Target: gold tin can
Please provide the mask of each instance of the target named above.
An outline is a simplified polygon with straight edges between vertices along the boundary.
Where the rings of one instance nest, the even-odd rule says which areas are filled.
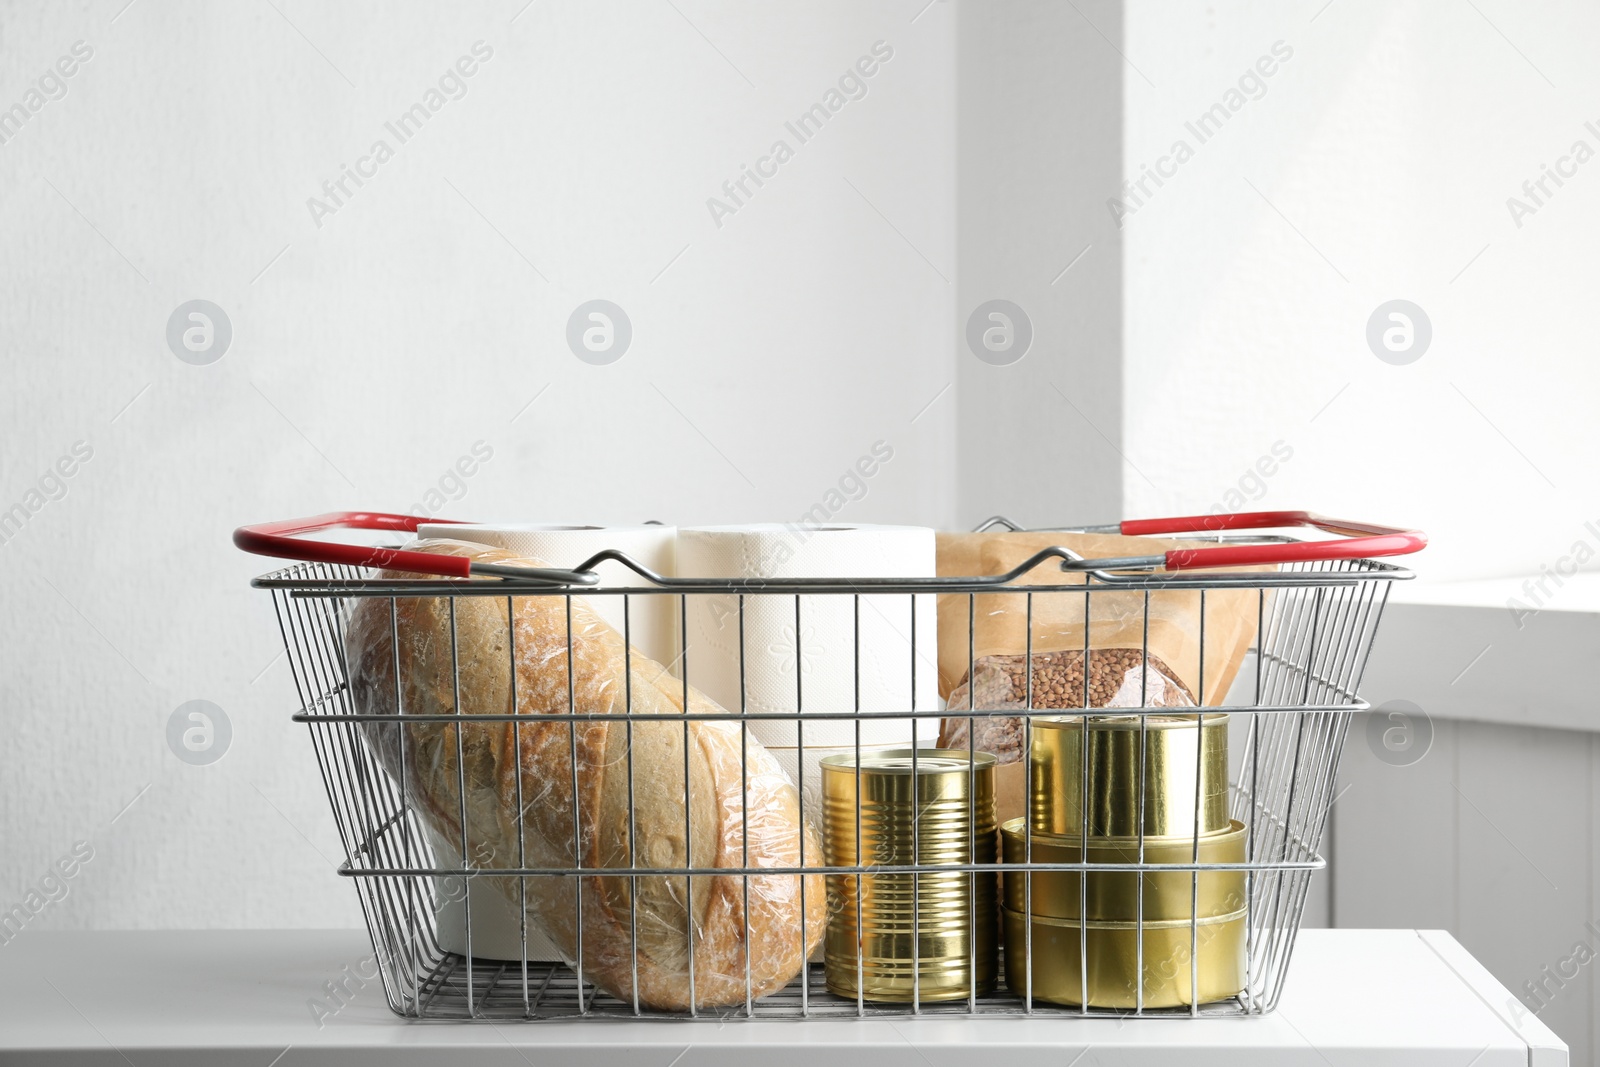
[[[1150,713],[1144,716],[1144,763],[1143,820],[1145,837],[1191,837],[1196,829],[1196,770],[1199,774],[1199,833],[1207,834],[1228,830],[1228,715],[1204,715],[1203,727],[1197,714]],[[1141,719],[1139,715],[1089,715],[1087,834],[1091,837],[1135,837],[1139,834]],[[1077,716],[1031,717],[1030,819],[1035,832],[1075,836],[1084,832],[1084,716]]]
[[[1086,930],[1077,919],[1025,915],[1006,907],[1003,911],[1006,940],[1006,984],[1016,996],[1028,995],[1028,929],[1031,924],[1032,995],[1035,1000],[1076,1006],[1083,1005],[1086,990],[1088,1007],[1121,1010],[1139,1007],[1135,976],[1141,973],[1137,923],[1129,921],[1089,920]],[[1195,1003],[1194,985],[1198,984],[1198,1004],[1229,999],[1244,990],[1246,971],[1246,909],[1241,909],[1197,920],[1147,920],[1143,924],[1143,1008],[1183,1007]],[[1191,957],[1198,961],[1193,973],[1199,982],[1192,982]]]
[[[945,872],[918,874],[864,874],[859,880],[853,875],[828,876],[829,922],[825,940],[825,972],[828,991],[854,999],[859,985],[862,999],[887,1002],[956,1000],[992,992],[998,979],[998,880],[996,872]],[[833,755],[822,760],[825,847],[828,864],[838,866],[993,863],[998,853],[994,809],[994,757],[987,753],[966,754],[934,749],[915,750],[908,748],[861,754]]]
[[[1007,872],[1004,876],[1004,907],[1039,917],[1078,919],[1082,904],[1090,921],[1127,921],[1141,913],[1139,891],[1140,871],[1091,872],[1080,890],[1080,873],[1071,871]],[[1206,918],[1236,910],[1244,905],[1246,881],[1244,871],[1201,871],[1143,872],[1142,916],[1148,921],[1188,920],[1192,913]],[[1031,835],[1031,861],[1023,818],[1016,818],[1001,826],[1003,856],[1006,863],[1096,863],[1132,864],[1141,862],[1138,838],[1090,838],[1086,853],[1079,838],[1035,832]],[[1234,820],[1228,830],[1199,837],[1197,861],[1194,838],[1145,838],[1142,863],[1153,865],[1243,863],[1246,855],[1246,827]]]

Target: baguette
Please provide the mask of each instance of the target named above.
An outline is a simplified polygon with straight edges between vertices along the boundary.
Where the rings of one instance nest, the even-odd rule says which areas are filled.
[[[458,852],[439,861],[454,866],[464,851],[474,868],[628,868],[631,839],[637,843],[638,866],[659,868],[802,867],[823,864],[822,846],[801,819],[795,791],[772,756],[735,721],[671,721],[683,712],[683,685],[635,649],[626,667],[622,637],[577,598],[555,595],[515,597],[454,597],[454,641],[450,598],[358,598],[345,623],[352,703],[359,714],[396,714],[395,664],[399,663],[401,708],[405,714],[454,714],[457,682],[451,667],[454,646],[463,715],[516,713],[530,721],[458,726],[452,722],[405,724],[365,724],[366,742],[426,823]],[[549,935],[570,966],[577,963],[582,929],[582,977],[621,1000],[659,1011],[732,1006],[754,998],[783,987],[797,975],[824,932],[827,895],[822,875],[750,875],[718,875],[638,877],[636,892],[624,876],[488,876],[494,887],[519,908],[525,886],[527,919]],[[408,546],[415,550],[538,567],[549,564],[483,546],[435,539]],[[605,714],[625,711],[631,692],[632,712],[664,720],[631,722],[633,821],[630,829],[629,723],[539,721],[547,713]],[[687,699],[694,714],[723,710],[692,688]]]

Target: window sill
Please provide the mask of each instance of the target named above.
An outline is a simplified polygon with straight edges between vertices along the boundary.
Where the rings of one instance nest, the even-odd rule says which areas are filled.
[[[1431,717],[1590,731],[1600,729],[1600,689],[1586,678],[1600,648],[1600,574],[1584,574],[1565,579],[1559,587],[1551,577],[1540,594],[1537,584],[1514,578],[1462,582],[1400,583],[1393,589],[1362,686],[1362,693],[1375,707],[1389,700],[1411,700]]]

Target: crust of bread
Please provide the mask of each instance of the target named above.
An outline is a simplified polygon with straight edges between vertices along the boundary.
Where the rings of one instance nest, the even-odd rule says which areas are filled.
[[[822,867],[823,851],[810,827],[802,823],[796,792],[772,756],[735,720],[685,721],[683,684],[635,649],[626,655],[623,639],[578,597],[361,598],[353,601],[345,626],[351,693],[358,713],[385,714],[406,714],[454,714],[458,692],[463,716],[513,713],[528,720],[458,726],[454,723],[365,724],[366,741],[422,818],[462,853],[439,862],[479,868],[628,868],[633,849],[642,868]],[[827,899],[822,875],[720,875],[639,877],[593,876],[490,877],[498,890],[528,915],[576,966],[582,929],[582,976],[627,1003],[656,1010],[711,1008],[743,1003],[747,992],[757,998],[793,980],[823,935]],[[409,548],[496,562],[548,567],[543,561],[464,542],[423,541]],[[544,714],[619,714],[630,706],[643,721],[547,722]],[[722,713],[720,707],[691,687],[686,695],[692,713]]]

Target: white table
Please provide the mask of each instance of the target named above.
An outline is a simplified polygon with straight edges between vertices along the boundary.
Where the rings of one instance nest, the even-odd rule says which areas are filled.
[[[407,1022],[390,1014],[376,981],[359,991],[343,1011],[319,1025],[307,1003],[345,966],[371,954],[363,932],[343,931],[25,932],[0,949],[0,1066],[279,1067],[394,1065],[680,1065],[719,1064],[768,1067],[869,1063],[876,1067],[1021,1067],[1032,1064],[1181,1064],[1187,1067],[1444,1065],[1562,1067],[1567,1049],[1534,1015],[1514,1012],[1511,995],[1448,934],[1435,931],[1304,930],[1279,1010],[1265,1018],[1189,1020],[960,1019],[758,1020],[726,1023],[599,1020],[522,1024]]]

